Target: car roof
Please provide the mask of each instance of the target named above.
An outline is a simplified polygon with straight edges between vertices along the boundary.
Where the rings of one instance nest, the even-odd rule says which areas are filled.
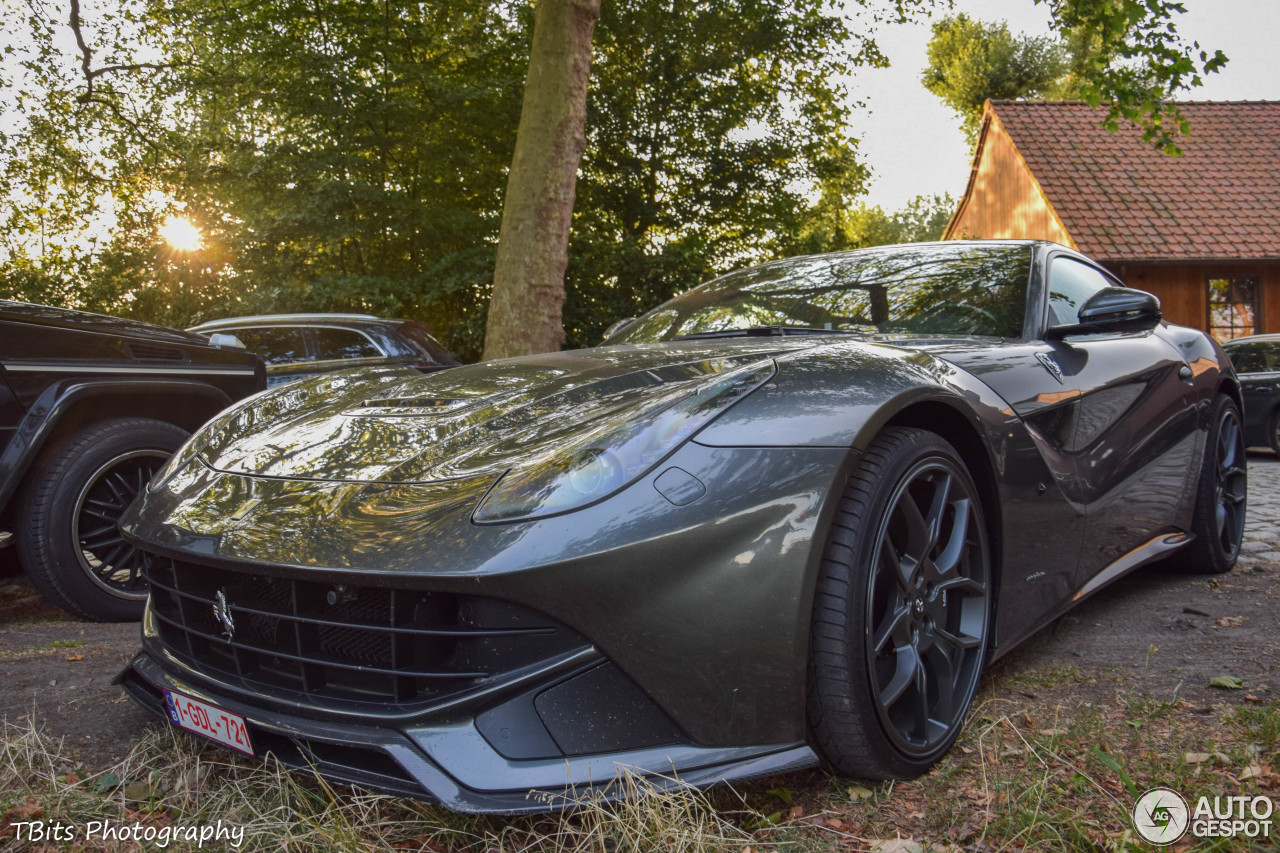
[[[1268,333],[1266,334],[1254,335],[1235,338],[1222,344],[1223,348],[1243,344],[1257,342],[1280,342],[1280,333]]]
[[[212,331],[221,328],[259,325],[398,325],[409,321],[391,318],[384,318],[368,314],[342,313],[292,313],[288,314],[258,315],[224,318],[207,321],[188,328],[187,331],[198,332]]]

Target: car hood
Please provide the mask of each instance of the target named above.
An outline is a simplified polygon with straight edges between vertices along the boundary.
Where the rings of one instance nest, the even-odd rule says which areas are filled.
[[[161,326],[124,318],[30,303],[0,299],[0,321],[21,322],[56,328],[105,333],[135,339],[176,343],[210,348],[209,341],[202,336]]]
[[[195,449],[208,467],[224,473],[294,480],[401,483],[441,481],[500,471],[556,450],[587,431],[639,417],[693,393],[728,370],[820,345],[822,338],[727,340],[619,346],[557,353],[464,366],[428,375],[397,367],[344,371],[280,386],[227,413],[196,439]]]

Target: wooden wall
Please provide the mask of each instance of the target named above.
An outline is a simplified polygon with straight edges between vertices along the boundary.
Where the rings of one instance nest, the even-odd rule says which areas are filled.
[[[1053,210],[997,116],[989,111],[976,162],[964,199],[948,227],[943,239],[998,238],[1021,238],[1049,240],[1077,248]]]
[[[1280,261],[1240,262],[1157,263],[1129,262],[1110,262],[1106,264],[1129,286],[1148,291],[1161,298],[1163,314],[1170,322],[1206,330],[1208,326],[1207,283],[1210,278],[1253,277],[1259,281],[1259,310],[1255,321],[1257,333],[1280,333]]]

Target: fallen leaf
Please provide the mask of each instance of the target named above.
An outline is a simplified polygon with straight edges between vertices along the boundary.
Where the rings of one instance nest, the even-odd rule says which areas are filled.
[[[1244,780],[1252,778],[1261,778],[1270,775],[1271,771],[1269,767],[1254,764],[1245,767],[1241,773],[1239,779]]]
[[[1208,686],[1224,689],[1242,689],[1245,683],[1238,677],[1227,675],[1222,675],[1213,678],[1208,682]]]
[[[827,824],[830,828],[838,831],[844,829],[846,824],[840,819],[835,817],[831,817],[826,820]]]
[[[1185,753],[1185,762],[1192,764],[1203,763],[1209,761],[1212,757],[1211,753]]]
[[[1220,617],[1216,622],[1217,626],[1222,627],[1240,627],[1247,618],[1243,616]]]
[[[78,662],[84,660],[84,656],[81,654],[74,654],[69,656],[65,659],[69,662]]]
[[[791,807],[788,812],[788,819],[793,821],[802,818],[804,815],[804,807],[797,805]]]
[[[871,840],[870,850],[874,853],[926,853],[925,847],[921,843],[911,839],[896,838],[890,839]]]
[[[848,796],[851,801],[856,801],[873,796],[873,791],[863,786],[855,785],[847,789]]]
[[[93,786],[94,791],[98,793],[105,793],[110,791],[119,786],[121,782],[120,778],[117,774],[111,773],[106,773],[97,778]]]

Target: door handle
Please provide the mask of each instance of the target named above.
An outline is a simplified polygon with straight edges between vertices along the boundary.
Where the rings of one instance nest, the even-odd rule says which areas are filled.
[[[1189,366],[1184,364],[1178,371],[1178,375],[1180,379],[1186,382],[1192,382],[1194,378],[1193,370]]]

